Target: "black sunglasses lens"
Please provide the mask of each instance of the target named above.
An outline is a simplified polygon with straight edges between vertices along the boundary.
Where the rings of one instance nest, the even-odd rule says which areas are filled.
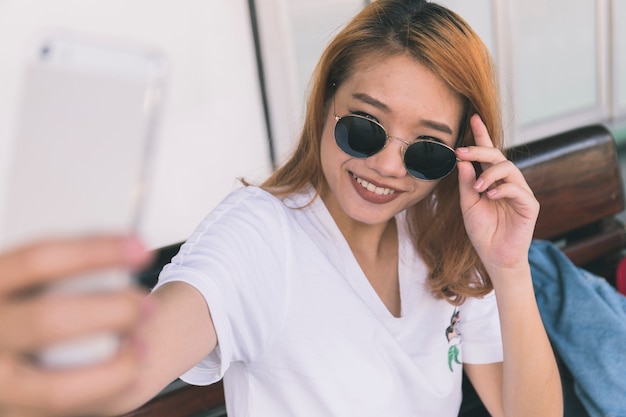
[[[453,150],[443,145],[436,142],[424,141],[419,141],[409,146],[406,150],[404,158],[406,168],[409,174],[416,178],[423,180],[435,180],[440,179],[448,175],[454,168],[456,164],[456,156]]]
[[[364,118],[353,116],[344,116],[337,121],[334,132],[336,143],[342,151],[351,156],[359,158],[366,158],[375,154],[381,150],[385,145],[386,141],[386,134],[382,127],[375,123]]]

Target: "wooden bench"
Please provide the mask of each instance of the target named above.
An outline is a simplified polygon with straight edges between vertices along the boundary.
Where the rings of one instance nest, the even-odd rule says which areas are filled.
[[[624,190],[616,144],[609,130],[600,124],[574,130],[511,149],[508,155],[522,171],[541,205],[535,233],[535,239],[547,239],[556,242],[573,263],[598,273],[614,283],[616,261],[620,259],[626,243],[626,236],[623,223],[615,216],[625,209]]]
[[[624,210],[624,192],[615,142],[609,131],[600,124],[574,130],[510,149],[508,155],[523,172],[541,205],[535,235],[536,239],[547,239],[557,242],[567,256],[577,265],[588,269],[613,281],[617,262],[622,256],[626,241],[624,226],[615,216]],[[221,416],[225,415],[222,383],[204,387],[190,386],[177,382],[175,387],[163,393],[139,409],[125,417],[180,417]],[[159,249],[154,264],[141,274],[140,278],[146,286],[154,285],[159,271],[178,250],[180,243]],[[464,386],[465,395],[461,416],[488,416],[470,387]]]

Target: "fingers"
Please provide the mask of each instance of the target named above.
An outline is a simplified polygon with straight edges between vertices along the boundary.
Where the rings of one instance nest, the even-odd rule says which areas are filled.
[[[0,270],[2,274],[0,281],[0,297],[25,288],[30,285],[35,285],[64,278],[91,270],[119,266],[131,268],[137,268],[146,264],[150,257],[139,240],[134,237],[106,236],[104,237],[91,237],[43,242],[15,249],[0,256]]]
[[[71,410],[73,415],[85,405],[106,398],[128,386],[138,373],[142,355],[137,338],[142,324],[151,315],[152,305],[144,291],[134,286],[115,286],[101,292],[77,292],[86,288],[76,284],[67,286],[73,281],[64,281],[63,290],[56,284],[49,290],[45,284],[80,276],[81,281],[99,271],[116,271],[120,269],[136,269],[148,263],[150,256],[137,238],[125,236],[99,236],[46,241],[21,247],[0,255],[0,414],[29,415],[69,415],[64,411]],[[119,334],[123,345],[113,356],[95,364],[78,367],[49,369],[40,365],[32,358],[45,347],[100,334]],[[112,278],[109,273],[94,277]],[[85,408],[85,415],[92,413]]]
[[[482,193],[485,192],[488,196],[492,198],[496,196],[502,188],[503,185],[515,185],[523,190],[530,191],[523,175],[515,165],[510,160],[505,160],[490,166],[484,170],[473,186],[476,192]]]
[[[48,415],[63,415],[65,410],[78,410],[87,404],[94,404],[124,390],[131,384],[141,365],[142,356],[140,350],[130,343],[123,346],[113,358],[103,363],[94,366],[64,370],[48,370],[39,368],[33,365],[26,360],[20,360],[11,356],[0,354],[0,403],[7,401],[11,403],[13,408],[22,407],[26,410],[45,410]]]
[[[108,293],[88,294],[77,296],[33,297],[23,298],[0,304],[0,350],[7,352],[35,352],[48,345],[80,336],[102,332],[126,333],[150,312],[150,302],[146,299],[144,291],[134,288]]]
[[[470,126],[473,133],[476,146],[492,148],[494,147],[486,127],[478,114],[474,114],[470,119]]]
[[[462,161],[480,162],[482,169],[482,173],[471,185],[474,191],[478,193],[484,193],[491,198],[509,196],[511,196],[512,187],[499,187],[503,184],[514,184],[527,191],[531,191],[525,180],[520,170],[510,161],[505,156],[499,149],[494,148],[493,143],[484,124],[478,115],[474,114],[470,120],[470,124],[473,130],[476,146],[462,147],[457,149],[457,157]],[[468,186],[471,179],[471,174],[475,175],[473,168],[470,173],[469,167],[464,167],[465,164],[459,163],[460,167],[460,180]],[[506,194],[502,192],[505,188],[510,191]]]
[[[470,187],[477,193],[485,193],[490,197],[495,197],[498,187],[505,183],[514,184],[530,192],[530,190],[522,174],[519,170],[511,161],[507,160],[501,152],[494,148],[488,148],[471,147],[457,149],[457,155],[461,161],[458,165],[459,167],[460,180],[466,187]],[[478,178],[470,161],[480,162],[483,168],[482,172]]]

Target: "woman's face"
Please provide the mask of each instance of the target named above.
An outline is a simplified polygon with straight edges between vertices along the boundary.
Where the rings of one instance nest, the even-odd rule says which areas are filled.
[[[453,148],[456,141],[463,107],[461,98],[446,86],[440,78],[414,59],[403,55],[399,55],[379,60],[364,60],[354,73],[337,90],[326,118],[321,144],[322,169],[329,187],[322,197],[330,212],[337,221],[354,221],[371,225],[385,223],[398,213],[416,203],[429,194],[437,186],[437,181],[426,182],[418,180],[408,174],[403,163],[402,155],[406,147],[405,142],[412,143],[418,136],[431,136]],[[369,158],[361,159],[349,156],[338,147],[334,139],[335,114],[340,117],[349,114],[357,114],[371,118],[381,124],[389,135],[403,140],[389,139],[384,149]]]

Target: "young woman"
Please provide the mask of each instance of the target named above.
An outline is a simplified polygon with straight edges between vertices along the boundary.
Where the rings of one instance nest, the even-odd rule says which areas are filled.
[[[120,385],[120,391],[75,407],[73,413],[116,414],[139,406],[179,375],[192,384],[208,384],[224,378],[228,416],[457,416],[461,399],[461,377],[464,370],[493,416],[562,416],[561,390],[558,370],[536,306],[527,257],[539,206],[519,170],[505,158],[496,85],[489,55],[480,39],[459,16],[439,5],[421,0],[378,0],[365,7],[329,45],[316,68],[300,143],[291,158],[259,187],[245,186],[232,193],[204,220],[164,271],[150,298],[155,300],[155,310],[133,335],[146,347],[134,383]]]

